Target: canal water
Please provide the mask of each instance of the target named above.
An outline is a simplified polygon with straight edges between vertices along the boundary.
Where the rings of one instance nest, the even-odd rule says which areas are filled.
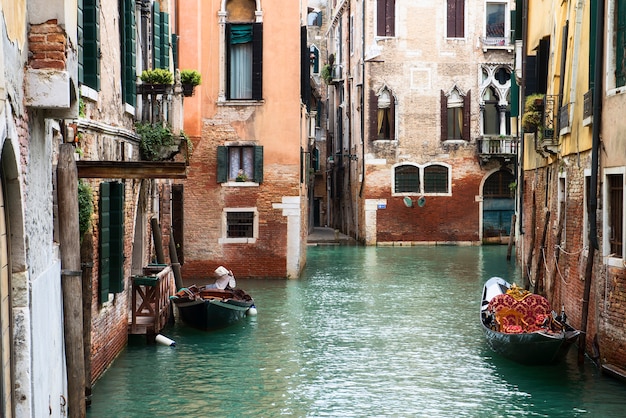
[[[255,299],[259,313],[228,329],[211,333],[196,331],[176,322],[162,333],[177,342],[175,347],[145,344],[144,340],[132,341],[94,387],[88,417],[430,417],[622,417],[626,415],[626,384],[602,375],[590,361],[578,366],[575,346],[564,363],[555,366],[523,367],[494,355],[486,346],[478,320],[479,301],[483,283],[494,274],[516,282],[519,273],[513,263],[506,261],[506,246],[466,247],[394,247],[323,246],[309,247],[304,275],[300,280],[238,280],[238,286],[248,290]]]

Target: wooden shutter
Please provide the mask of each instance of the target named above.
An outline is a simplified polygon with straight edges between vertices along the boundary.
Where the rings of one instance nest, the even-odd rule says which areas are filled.
[[[471,139],[470,131],[471,125],[471,90],[469,90],[466,95],[463,99],[463,124],[462,139],[466,141],[470,141]]]
[[[626,0],[617,0],[617,10],[615,11],[616,19],[616,65],[615,69],[616,83],[616,87],[620,87],[626,85],[626,65],[624,62],[625,58],[626,38]]]
[[[263,146],[254,146],[254,182],[259,183],[263,182]]]
[[[447,97],[444,91],[441,89],[440,96],[440,113],[441,135],[441,140],[444,141],[448,139],[448,114]]]
[[[225,26],[225,43],[226,43],[225,47],[226,53],[225,61],[224,75],[226,82],[226,89],[225,91],[226,99],[230,100],[231,98],[230,92],[231,90],[230,64],[231,60],[231,30],[232,24],[228,23]]]
[[[307,111],[310,111],[311,91],[310,68],[310,51],[307,45],[307,26],[301,26],[301,78],[300,76],[301,84],[301,98],[303,103],[306,104]]]
[[[118,293],[124,290],[124,191],[124,184],[119,182],[112,182],[110,189],[110,255],[109,290],[112,293]]]
[[[123,97],[125,102],[133,106],[136,106],[136,27],[134,7],[135,2],[132,0],[123,0],[123,6],[122,21],[120,26],[122,31],[121,48],[123,52],[122,58],[123,78]]]
[[[263,28],[262,23],[253,23],[253,52],[252,75],[252,98],[255,100],[262,100],[263,96],[262,91],[263,59]]]
[[[452,38],[460,38],[464,37],[464,4],[465,0],[447,0],[447,37]]]
[[[389,118],[389,139],[391,140],[395,140],[395,107],[396,103],[394,94],[390,91],[389,92],[390,99]]]
[[[386,0],[385,26],[386,32],[386,36],[395,36],[395,0]]]
[[[385,36],[386,32],[385,27],[385,20],[386,0],[377,0],[377,35],[380,36]]]
[[[593,88],[595,79],[596,57],[595,53],[596,49],[595,44],[596,46],[597,28],[597,6],[598,0],[590,0],[590,26],[588,38],[589,38],[589,65],[588,86],[590,90]]]
[[[179,68],[178,53],[178,35],[176,34],[171,34],[171,38],[172,52],[173,65],[175,69]]]
[[[163,68],[161,60],[162,56],[161,51],[162,44],[161,31],[161,19],[160,6],[158,0],[153,3],[152,23],[153,41],[152,39],[153,51],[153,69],[159,68]]]
[[[84,84],[95,90],[100,90],[100,50],[99,9],[99,0],[83,0],[83,80]]]
[[[218,146],[217,149],[217,179],[216,177],[218,183],[223,183],[228,181],[228,147],[224,146]]]
[[[369,109],[368,113],[369,117],[369,140],[373,141],[378,139],[378,98],[376,94],[373,90],[370,90],[369,95]]]
[[[106,302],[108,299],[110,275],[110,183],[104,182],[100,184],[100,194],[99,245],[99,299],[100,303]]]
[[[161,13],[161,62],[162,68],[169,69],[170,65],[169,44],[169,38],[170,40],[169,32],[169,14],[165,13]]]
[[[184,185],[180,184],[172,184],[172,232],[176,246],[176,251],[179,264],[184,265]]]

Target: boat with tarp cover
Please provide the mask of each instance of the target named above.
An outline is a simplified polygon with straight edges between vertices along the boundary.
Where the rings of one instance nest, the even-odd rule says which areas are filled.
[[[493,351],[500,355],[516,362],[529,365],[550,364],[556,363],[563,359],[580,333],[566,322],[566,316],[563,309],[559,315],[552,309],[547,299],[542,296],[528,291],[511,284],[499,277],[492,277],[484,284],[480,312],[480,320],[488,344]]]

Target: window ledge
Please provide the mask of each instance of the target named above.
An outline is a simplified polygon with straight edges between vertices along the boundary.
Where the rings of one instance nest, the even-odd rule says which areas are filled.
[[[245,182],[229,181],[221,184],[224,187],[258,187],[260,184],[256,182]]]
[[[622,268],[626,268],[626,264],[623,258],[619,257],[616,257],[611,254],[605,258],[605,264],[612,267]]]
[[[266,103],[265,102],[264,100],[227,100],[221,99],[217,101],[217,105],[220,106],[260,106]]]
[[[219,244],[255,244],[256,242],[256,238],[219,238],[218,241]]]

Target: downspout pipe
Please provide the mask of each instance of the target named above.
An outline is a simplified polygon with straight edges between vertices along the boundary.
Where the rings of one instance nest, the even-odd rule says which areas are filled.
[[[523,0],[522,13],[522,74],[519,98],[520,102],[520,114],[523,115],[525,110],[525,105],[527,70],[527,45],[528,5],[528,0]],[[519,157],[518,180],[518,190],[519,200],[518,217],[519,231],[520,237],[524,235],[523,217],[524,213],[523,203],[524,189],[524,165],[525,145],[523,125],[520,125],[520,145],[518,148]],[[523,247],[523,239],[522,241],[522,249]]]
[[[589,309],[589,302],[591,290],[591,282],[593,275],[593,268],[595,253],[599,248],[597,232],[597,206],[598,184],[599,160],[600,130],[603,90],[602,80],[603,70],[604,21],[605,7],[604,0],[598,0],[596,15],[596,38],[594,63],[595,67],[593,94],[593,116],[591,166],[590,191],[589,203],[587,209],[589,224],[589,247],[585,272],[585,281],[582,305],[581,324],[581,331],[578,346],[578,363],[583,364],[586,345],[587,326]]]

